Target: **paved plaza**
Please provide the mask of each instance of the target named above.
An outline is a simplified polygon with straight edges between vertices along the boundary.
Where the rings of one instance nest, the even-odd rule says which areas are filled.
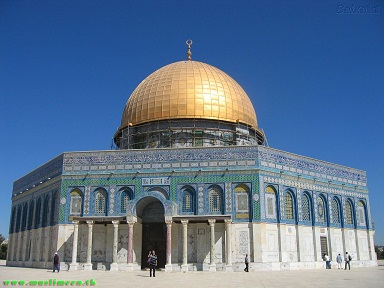
[[[384,275],[384,266],[380,266],[371,268],[353,268],[349,271],[335,269],[327,270],[310,270],[254,272],[254,271],[248,273],[242,272],[190,272],[186,273],[176,272],[166,273],[162,271],[157,271],[156,278],[149,278],[149,271],[121,272],[99,271],[62,271],[59,273],[54,273],[50,270],[42,269],[22,268],[8,267],[0,264],[0,287],[5,287],[3,280],[47,280],[51,279],[64,280],[87,280],[93,278],[96,282],[96,287],[184,287],[289,287],[333,287],[383,287]]]

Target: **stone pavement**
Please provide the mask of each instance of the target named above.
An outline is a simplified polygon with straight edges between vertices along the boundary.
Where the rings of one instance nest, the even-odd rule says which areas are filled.
[[[156,271],[156,278],[149,278],[149,271],[121,272],[99,271],[62,271],[59,273],[54,273],[50,270],[43,269],[23,268],[8,267],[0,264],[0,287],[5,287],[3,281],[8,280],[47,280],[51,279],[64,280],[85,280],[93,278],[96,282],[96,287],[176,287],[180,288],[195,287],[284,287],[330,287],[334,288],[339,287],[384,287],[384,266],[380,266],[371,268],[356,268],[352,267],[350,271],[334,269],[282,271],[253,271],[248,273],[242,272],[187,272],[189,273],[176,272],[166,273],[162,271]]]

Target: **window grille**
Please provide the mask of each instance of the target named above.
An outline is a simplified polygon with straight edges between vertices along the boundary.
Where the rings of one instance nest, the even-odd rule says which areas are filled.
[[[97,192],[95,202],[95,210],[96,214],[105,214],[105,207],[106,201],[105,197],[102,192]]]
[[[352,207],[350,201],[347,201],[346,204],[346,224],[352,225],[353,223],[352,211]]]
[[[307,194],[303,194],[301,206],[302,206],[302,220],[305,221],[309,221],[311,220],[310,205],[309,196]]]
[[[319,215],[318,221],[324,223],[326,218],[325,217],[325,208],[324,201],[320,196],[318,199],[318,217]]]
[[[247,212],[249,211],[248,194],[246,193],[242,193],[238,192],[237,194],[236,192],[236,211],[239,212]]]
[[[123,191],[121,195],[121,213],[126,213],[127,206],[127,202],[131,200],[130,198],[129,191]]]
[[[193,200],[193,196],[191,191],[186,190],[185,192],[184,190],[184,195],[182,205],[182,211],[185,212],[193,212],[193,205],[194,201]]]
[[[246,186],[242,184],[243,185],[238,185],[234,190],[235,194],[236,206],[236,212],[247,213],[249,212],[249,188]]]
[[[213,189],[209,192],[209,198],[210,212],[221,212],[221,204],[220,193],[217,191]]]
[[[276,212],[276,193],[274,188],[270,186],[269,186],[265,189],[266,195],[267,206],[266,209],[266,217],[270,219],[277,219]]]
[[[73,190],[75,191],[72,191],[70,195],[71,195],[70,212],[71,215],[81,215],[82,209],[82,198],[79,192],[80,191]]]
[[[321,253],[321,255],[328,255],[328,250],[327,237],[321,236],[320,237]]]
[[[365,209],[364,205],[362,201],[359,201],[358,204],[357,209],[357,213],[358,225],[360,226],[364,226],[366,225],[365,216]]]
[[[293,214],[293,202],[292,195],[288,192],[286,192],[285,197],[285,207],[286,219],[294,219]]]
[[[332,201],[332,222],[336,224],[339,224],[341,222],[340,219],[340,206],[338,201],[334,198]]]

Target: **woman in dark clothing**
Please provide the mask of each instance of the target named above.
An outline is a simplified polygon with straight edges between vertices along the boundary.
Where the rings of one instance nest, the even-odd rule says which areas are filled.
[[[151,255],[150,256],[150,277],[152,277],[152,270],[153,272],[153,277],[155,277],[155,273],[157,264],[157,256],[155,252],[155,250],[153,250]]]
[[[53,272],[54,274],[55,270],[57,270],[59,274],[60,270],[60,259],[57,252],[56,252],[54,256],[54,260],[53,258],[54,262],[53,260],[54,264]]]

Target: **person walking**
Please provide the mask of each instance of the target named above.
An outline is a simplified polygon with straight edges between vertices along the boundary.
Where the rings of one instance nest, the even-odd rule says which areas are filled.
[[[345,257],[345,270],[347,270],[347,264],[349,269],[350,271],[350,262],[352,259],[352,257],[347,253],[349,252],[346,252]]]
[[[338,265],[338,269],[342,269],[342,258],[340,254],[338,254],[337,258],[336,256],[336,261]]]
[[[153,277],[156,277],[155,274],[157,263],[157,256],[155,250],[153,250],[151,255],[150,262],[150,277],[152,277],[152,270],[153,272]]]
[[[245,266],[244,270],[245,272],[249,272],[249,258],[248,254],[246,254],[245,259]]]
[[[326,255],[325,253],[324,258],[325,262],[326,260],[326,269],[331,269],[330,258],[327,253]]]
[[[54,268],[53,269],[53,273],[57,270],[59,274],[60,270],[60,258],[57,252],[56,252],[53,259]]]

